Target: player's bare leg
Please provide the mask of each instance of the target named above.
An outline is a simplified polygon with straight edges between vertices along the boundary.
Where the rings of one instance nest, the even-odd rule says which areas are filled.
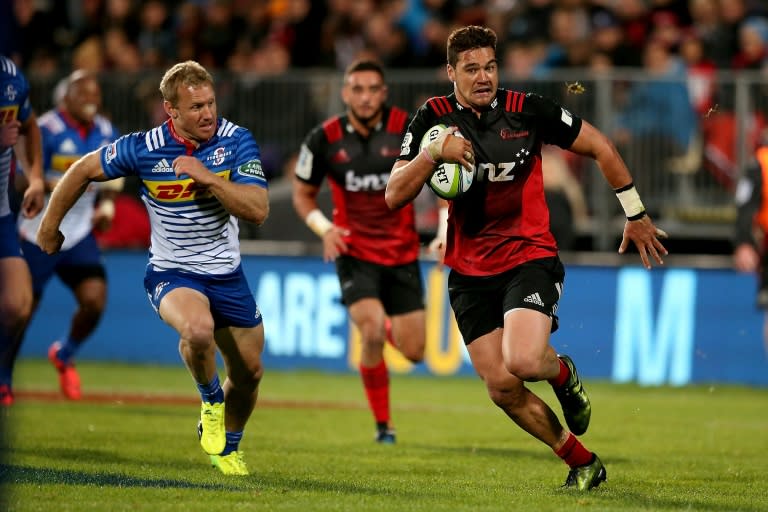
[[[107,295],[107,287],[106,282],[103,278],[92,277],[84,280],[75,288],[74,293],[78,304],[78,308],[73,316],[70,331],[70,338],[81,341],[86,339],[91,335],[98,325],[105,308]]]
[[[575,365],[567,355],[559,356],[549,343],[552,321],[550,317],[537,311],[520,308],[510,311],[505,317],[505,325],[502,346],[505,367],[508,371],[522,380],[532,382],[546,380],[551,384],[560,403],[569,429],[578,436],[587,431],[591,415],[591,404],[578,376]]]
[[[391,328],[394,346],[401,352],[403,356],[413,363],[418,363],[422,361],[424,356],[426,335],[425,332],[425,323],[426,321],[424,309],[411,312],[399,315],[392,315],[390,318],[392,324]]]
[[[216,340],[226,367],[227,377],[223,385],[226,405],[226,423],[227,431],[242,431],[253,411],[258,397],[258,386],[263,375],[262,354],[264,346],[264,328],[261,324],[252,328],[244,328],[230,327],[216,331]]]
[[[386,336],[384,327],[385,313],[383,306],[378,299],[370,298],[365,298],[355,302],[349,306],[349,313],[353,322],[360,332],[361,336],[361,350],[360,369],[361,377],[368,402],[376,423],[377,431],[376,441],[389,444],[396,442],[391,422],[389,399],[389,373],[383,355],[383,350]]]
[[[201,292],[188,288],[176,288],[168,293],[162,300],[159,312],[162,319],[179,333],[180,339],[179,351],[183,360],[196,382],[204,384],[210,381],[216,373],[214,330],[214,322],[211,314],[209,301]]]
[[[92,277],[82,280],[74,289],[74,293],[78,306],[72,318],[68,339],[54,342],[49,348],[48,357],[58,372],[60,387],[64,395],[70,399],[79,399],[81,395],[80,377],[74,365],[74,356],[83,342],[91,335],[98,325],[105,307],[107,292],[106,281],[99,277]]]
[[[231,327],[217,330],[215,334],[217,344],[224,360],[227,376],[223,385],[225,401],[225,428],[226,445],[218,455],[211,455],[211,463],[226,475],[249,475],[243,452],[238,448],[244,433],[245,427],[255,407],[258,395],[258,386],[263,374],[263,368],[261,360],[264,344],[264,332],[263,323],[253,328],[241,328]]]
[[[525,387],[523,379],[509,372],[508,366],[517,367],[511,360],[516,352],[509,347],[502,348],[502,330],[498,329],[477,339],[467,346],[474,367],[485,383],[491,400],[520,427],[533,436],[546,444],[562,459],[568,464],[574,476],[569,473],[568,486],[575,485],[582,491],[597,486],[605,477],[605,470],[595,454],[587,450],[573,434],[564,428],[551,408],[535,394]],[[532,380],[535,371],[542,371],[540,367],[523,374]],[[541,381],[541,375],[535,379]],[[528,358],[536,359],[528,354]]]
[[[562,438],[564,429],[551,408],[537,396],[525,387],[523,380],[509,372],[503,363],[502,348],[502,329],[498,329],[477,339],[467,346],[474,368],[485,384],[491,400],[521,427],[535,437],[554,449],[564,442]]]
[[[162,299],[159,310],[161,318],[180,334],[179,353],[194,379],[203,397],[201,405],[201,421],[200,442],[205,452],[211,455],[221,453],[226,444],[225,431],[225,407],[223,394],[216,368],[216,345],[214,339],[214,321],[210,312],[210,305],[206,296],[196,290],[181,287],[171,290]]]
[[[0,258],[0,289],[0,406],[9,406],[13,404],[12,383],[12,373],[18,346],[21,341],[21,334],[24,330],[31,314],[33,303],[31,277],[26,262],[20,257]]]

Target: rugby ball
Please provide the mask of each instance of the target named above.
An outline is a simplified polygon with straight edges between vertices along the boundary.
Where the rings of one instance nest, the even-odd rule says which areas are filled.
[[[460,196],[468,190],[474,181],[474,167],[467,168],[457,163],[452,163],[444,162],[436,165],[432,175],[427,183],[435,194],[444,199],[454,199]],[[449,127],[443,124],[438,124],[428,129],[422,138],[419,149],[422,150],[439,136],[441,132]],[[452,134],[459,137],[463,137],[461,133],[457,130]]]

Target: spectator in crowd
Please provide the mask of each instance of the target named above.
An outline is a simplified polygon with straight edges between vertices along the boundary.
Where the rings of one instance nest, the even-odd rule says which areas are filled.
[[[106,305],[107,291],[106,273],[93,231],[94,225],[104,229],[110,225],[115,213],[114,198],[122,183],[116,182],[118,186],[94,185],[86,190],[63,221],[61,228],[67,241],[56,255],[48,255],[37,246],[35,241],[42,215],[29,219],[21,218],[18,224],[23,254],[32,274],[34,300],[33,312],[39,304],[46,286],[55,274],[71,290],[77,304],[66,335],[50,344],[47,356],[57,372],[61,391],[66,398],[76,400],[81,399],[81,381],[74,364],[75,356],[98,325]],[[82,70],[76,70],[64,79],[56,108],[41,115],[38,121],[42,136],[44,174],[47,191],[52,191],[73,162],[86,154],[114,141],[119,134],[115,126],[99,113],[101,106],[101,88],[95,74]]]
[[[422,361],[425,347],[425,316],[422,279],[418,262],[419,241],[412,204],[394,214],[390,212],[384,200],[384,192],[391,167],[400,150],[400,142],[406,130],[409,115],[400,108],[386,105],[387,88],[381,66],[373,61],[355,61],[345,70],[342,97],[347,111],[343,114],[332,117],[310,131],[301,147],[295,171],[293,200],[297,213],[323,242],[324,260],[335,262],[341,288],[342,300],[363,339],[359,370],[376,426],[376,442],[395,443],[395,433],[391,419],[389,373],[383,354],[385,342],[389,341],[414,363]],[[319,209],[317,198],[326,175],[333,191],[334,205],[333,222]]]
[[[582,8],[576,8],[556,7],[552,12],[549,19],[549,43],[546,55],[538,67],[538,74],[545,75],[550,70],[555,68],[587,66],[588,58],[588,52],[589,48],[588,39],[590,32],[589,20],[586,10]]]
[[[228,58],[235,51],[239,34],[243,33],[244,25],[243,20],[235,16],[232,7],[232,2],[225,0],[210,0],[206,5],[203,14],[205,21],[200,32],[196,36],[200,63],[214,69],[223,69],[227,67]]]
[[[738,31],[738,51],[733,58],[731,66],[734,69],[761,69],[764,64],[768,63],[768,19],[761,17],[751,17],[744,20],[741,24]]]
[[[550,228],[559,249],[565,251],[574,249],[579,229],[585,227],[589,221],[586,200],[581,185],[574,176],[563,150],[546,146],[542,151],[542,171],[544,192],[550,215]]]
[[[372,53],[371,57],[378,59],[387,67],[398,68],[404,68],[409,67],[412,56],[409,51],[407,35],[403,29],[394,24],[389,14],[384,11],[374,13],[365,26],[366,48]]]
[[[175,57],[176,50],[174,36],[171,27],[169,8],[166,2],[159,0],[147,0],[142,5],[140,14],[141,28],[137,37],[138,45],[142,55],[144,67],[151,69],[162,68]]]
[[[637,61],[648,40],[669,35],[674,39],[690,25],[703,42],[706,54],[722,69],[730,67],[738,50],[739,30],[745,18],[768,15],[768,8],[755,0],[666,0],[662,1],[626,0],[608,2],[604,0],[580,1],[529,0],[525,2],[488,2],[474,1],[450,2],[443,0],[397,2],[355,1],[312,2],[308,0],[285,2],[206,0],[194,2],[165,2],[158,0],[137,3],[126,0],[101,0],[46,2],[15,0],[4,4],[7,16],[0,16],[0,44],[26,67],[31,59],[51,55],[68,61],[70,48],[93,36],[103,37],[106,31],[117,28],[123,30],[130,41],[137,41],[146,67],[155,68],[164,60],[194,58],[223,69],[230,55],[243,45],[254,47],[266,38],[276,41],[289,51],[291,66],[300,68],[323,67],[342,68],[365,48],[381,48],[377,57],[393,66],[428,67],[439,65],[442,54],[440,43],[452,26],[486,22],[505,33],[507,42],[531,41],[537,37],[552,45],[546,68],[581,65],[589,61],[593,51],[613,56],[615,66],[632,65],[626,58]],[[598,31],[609,28],[622,32],[623,48],[618,54],[602,49],[590,50],[584,31],[591,17]],[[410,60],[392,59],[392,46],[399,47],[403,38]],[[392,40],[385,40],[383,26],[391,27]]]
[[[541,167],[541,146],[548,143],[594,159],[607,181],[614,188],[627,216],[619,253],[633,242],[638,248],[644,266],[650,268],[650,257],[660,264],[667,251],[656,236],[664,235],[648,217],[630,174],[612,143],[599,130],[545,97],[498,88],[496,34],[486,27],[468,26],[454,30],[447,42],[447,74],[455,86],[451,95],[432,98],[419,108],[411,123],[386,188],[385,199],[391,209],[407,207],[427,182],[438,162],[454,162],[480,170],[467,194],[450,201],[445,264],[451,268],[448,284],[450,302],[474,368],[484,382],[491,400],[524,430],[547,445],[571,468],[564,485],[585,491],[598,486],[607,476],[600,458],[584,446],[576,436],[585,433],[590,423],[591,405],[570,357],[557,354],[550,343],[550,333],[558,329],[557,310],[565,274],[549,224]],[[564,428],[551,408],[524,384],[548,380],[560,402],[569,430]],[[420,142],[426,132],[437,123],[452,126],[421,150]],[[452,135],[458,128],[463,137]]]
[[[717,18],[718,16],[717,28],[713,31],[712,35],[707,41],[707,55],[711,55],[719,68],[729,68],[733,63],[733,58],[739,50],[739,28],[747,13],[747,8],[745,0],[717,0]]]
[[[131,0],[105,0],[104,26],[106,30],[113,29],[118,29],[124,33],[128,41],[135,41],[140,29],[140,23],[138,17],[138,8],[137,3]]]
[[[736,269],[740,272],[756,273],[758,277],[758,288],[756,298],[756,306],[764,314],[763,329],[763,341],[767,357],[768,355],[768,197],[764,190],[768,180],[768,145],[762,145],[757,149],[751,162],[737,186],[735,197],[737,208],[737,215],[735,224],[733,262]],[[759,240],[755,235],[755,227],[760,232]]]
[[[715,106],[716,75],[717,69],[715,63],[705,55],[702,41],[693,31],[689,31],[681,36],[679,53],[686,69],[689,95],[695,110],[699,118],[705,118]]]
[[[6,56],[0,55],[0,113],[0,407],[11,406],[14,401],[12,386],[12,373],[22,333],[31,315],[33,302],[32,281],[28,266],[22,256],[16,224],[16,214],[11,208],[9,193],[14,184],[14,169],[16,158],[21,160],[26,170],[27,185],[21,204],[22,217],[31,218],[38,214],[44,206],[44,188],[42,164],[41,136],[36,117],[29,100],[29,84],[20,69]],[[20,143],[20,134],[24,136]]]
[[[13,17],[15,25],[9,29],[17,50],[12,53],[25,68],[43,55],[54,53],[59,49],[56,39],[57,33],[57,21],[50,12],[37,8],[35,0],[12,0],[8,3],[13,4]]]
[[[611,10],[601,9],[594,12],[591,17],[593,51],[603,53],[609,57],[612,65],[616,67],[638,67],[641,63],[640,52],[629,44],[626,39],[626,35],[620,20]]]
[[[669,173],[669,159],[680,156],[687,151],[697,129],[696,119],[686,82],[685,69],[680,61],[661,40],[653,40],[646,45],[643,57],[644,70],[649,80],[634,82],[627,93],[626,101],[620,110],[617,121],[618,126],[612,138],[626,157],[629,168],[637,170],[635,178],[638,185],[651,197],[659,197],[671,177]],[[650,203],[648,207],[657,212],[657,205]]]
[[[123,73],[139,74],[143,69],[141,55],[137,46],[128,39],[127,35],[123,29],[118,27],[114,27],[106,30],[104,34],[103,41],[105,64],[108,70]]]
[[[95,73],[98,73],[104,70],[106,63],[104,50],[100,36],[93,35],[79,43],[73,50],[71,62],[74,69],[80,69]]]
[[[198,433],[201,445],[213,465],[226,475],[248,475],[248,469],[239,446],[244,430],[254,408],[263,371],[261,359],[264,342],[264,325],[241,265],[237,218],[261,224],[269,212],[267,185],[261,166],[258,147],[249,131],[217,115],[213,77],[198,62],[188,61],[169,67],[159,84],[168,121],[147,132],[132,133],[76,161],[62,178],[53,193],[38,232],[37,243],[49,255],[58,252],[65,240],[59,229],[66,214],[89,184],[131,175],[138,176],[144,181],[143,198],[152,219],[152,244],[144,284],[152,307],[180,336],[179,351],[198,388],[202,400]],[[227,377],[222,385],[218,377],[216,348],[224,360]]]

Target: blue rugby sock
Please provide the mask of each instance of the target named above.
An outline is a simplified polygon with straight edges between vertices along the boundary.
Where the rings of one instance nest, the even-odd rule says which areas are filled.
[[[232,432],[226,431],[226,445],[221,455],[227,455],[238,450],[239,444],[243,436],[243,431],[236,432]]]
[[[73,340],[72,338],[68,337],[62,343],[57,355],[58,359],[68,364],[73,357],[74,357],[77,352],[82,341]]]
[[[220,384],[218,374],[215,374],[213,379],[210,383],[204,384],[196,383],[203,401],[210,403],[220,403],[224,401],[224,394]]]

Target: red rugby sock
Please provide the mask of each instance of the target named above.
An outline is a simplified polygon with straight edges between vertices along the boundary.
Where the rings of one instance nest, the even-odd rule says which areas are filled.
[[[389,423],[390,418],[389,397],[389,376],[387,366],[383,359],[376,367],[365,367],[360,365],[359,369],[370,408],[377,423]]]
[[[569,433],[569,437],[566,441],[558,450],[554,450],[557,456],[559,457],[572,468],[590,463],[592,461],[593,453],[586,449],[573,433]]]
[[[558,376],[554,378],[547,380],[553,388],[558,388],[564,385],[567,381],[570,376],[570,371],[568,367],[562,360],[558,359],[560,370]]]

